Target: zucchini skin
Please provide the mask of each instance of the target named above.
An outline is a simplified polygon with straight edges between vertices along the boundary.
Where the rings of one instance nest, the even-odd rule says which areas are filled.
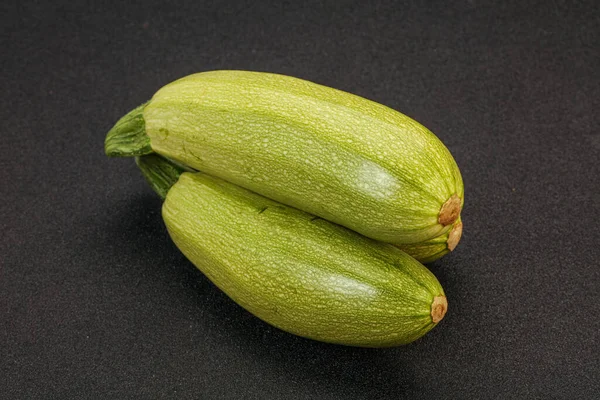
[[[218,287],[242,307],[266,322],[285,331],[311,339],[350,346],[385,347],[406,344],[421,337],[436,325],[446,312],[447,304],[443,289],[434,275],[418,262],[392,245],[374,241],[345,228],[296,209],[281,204],[215,177],[200,173],[184,172],[168,192],[162,210],[163,218],[172,239],[185,256]]]
[[[190,167],[221,178],[275,200],[347,227],[373,239],[396,244],[417,243],[445,234],[458,216],[464,201],[464,189],[460,172],[451,154],[436,136],[419,123],[396,111],[367,99],[300,79],[275,74],[243,71],[211,71],[188,76],[167,85],[157,92],[143,110],[146,131],[153,151]],[[453,196],[459,200],[450,219],[442,219],[441,208]]]

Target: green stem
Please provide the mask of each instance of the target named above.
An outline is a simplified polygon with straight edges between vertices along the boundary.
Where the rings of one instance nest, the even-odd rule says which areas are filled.
[[[136,157],[136,163],[148,183],[159,196],[164,200],[169,190],[178,180],[182,173],[190,170],[172,161],[155,154]]]
[[[105,141],[105,153],[111,157],[130,157],[143,155],[152,153],[150,139],[146,133],[145,126],[145,122],[143,116],[143,110],[147,103],[144,103],[128,113],[119,120],[107,134]]]

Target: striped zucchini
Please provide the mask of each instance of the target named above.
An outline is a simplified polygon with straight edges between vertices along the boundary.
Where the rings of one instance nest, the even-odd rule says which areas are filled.
[[[158,193],[166,197],[163,205],[162,214],[170,236],[186,257],[218,287],[237,303],[259,318],[285,331],[312,339],[351,346],[382,347],[406,344],[424,335],[442,319],[447,309],[447,302],[442,288],[434,275],[418,262],[392,245],[374,241],[338,225],[274,201],[218,178],[202,173],[183,172],[156,154],[137,158],[138,165],[146,178]]]
[[[429,263],[437,260],[455,249],[459,242],[462,235],[463,224],[460,216],[457,221],[453,224],[452,229],[444,234],[432,239],[426,240],[428,241],[412,244],[398,245],[399,248],[419,261],[423,263]]]
[[[241,71],[213,71],[187,76],[161,88],[149,102],[133,110],[119,121],[107,135],[104,148],[109,156],[133,156],[155,152],[183,164],[251,190],[262,195],[347,227],[371,238],[395,244],[419,243],[447,233],[458,217],[464,202],[462,178],[453,157],[437,137],[422,125],[402,114],[378,103],[344,92],[299,79],[276,74]]]

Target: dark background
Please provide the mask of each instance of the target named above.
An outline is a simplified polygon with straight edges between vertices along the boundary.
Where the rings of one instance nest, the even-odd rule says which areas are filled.
[[[118,398],[287,399],[530,399],[600,399],[600,332],[599,213],[600,3],[571,1],[499,2],[494,7],[479,0],[453,1],[170,2],[146,1],[123,2],[9,1],[1,4],[0,141],[1,146],[0,397],[12,399]],[[450,149],[461,168],[465,184],[464,237],[455,252],[430,266],[446,290],[451,308],[444,321],[427,336],[408,346],[390,349],[359,349],[313,342],[284,333],[254,318],[223,295],[177,251],[167,235],[160,216],[161,203],[144,182],[131,159],[107,159],[103,152],[104,134],[120,116],[146,100],[162,85],[190,73],[214,69],[248,69],[288,74],[362,95],[408,114],[434,131]]]

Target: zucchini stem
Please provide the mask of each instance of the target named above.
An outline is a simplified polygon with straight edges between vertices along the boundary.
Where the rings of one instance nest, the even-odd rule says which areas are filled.
[[[145,130],[145,121],[143,117],[143,110],[147,103],[144,103],[128,113],[119,120],[107,134],[105,141],[105,152],[108,157],[130,157],[143,155],[153,153],[151,146],[150,139]]]
[[[157,194],[164,200],[169,190],[178,180],[182,173],[190,170],[170,160],[155,154],[151,154],[135,158],[137,166],[148,183]]]

